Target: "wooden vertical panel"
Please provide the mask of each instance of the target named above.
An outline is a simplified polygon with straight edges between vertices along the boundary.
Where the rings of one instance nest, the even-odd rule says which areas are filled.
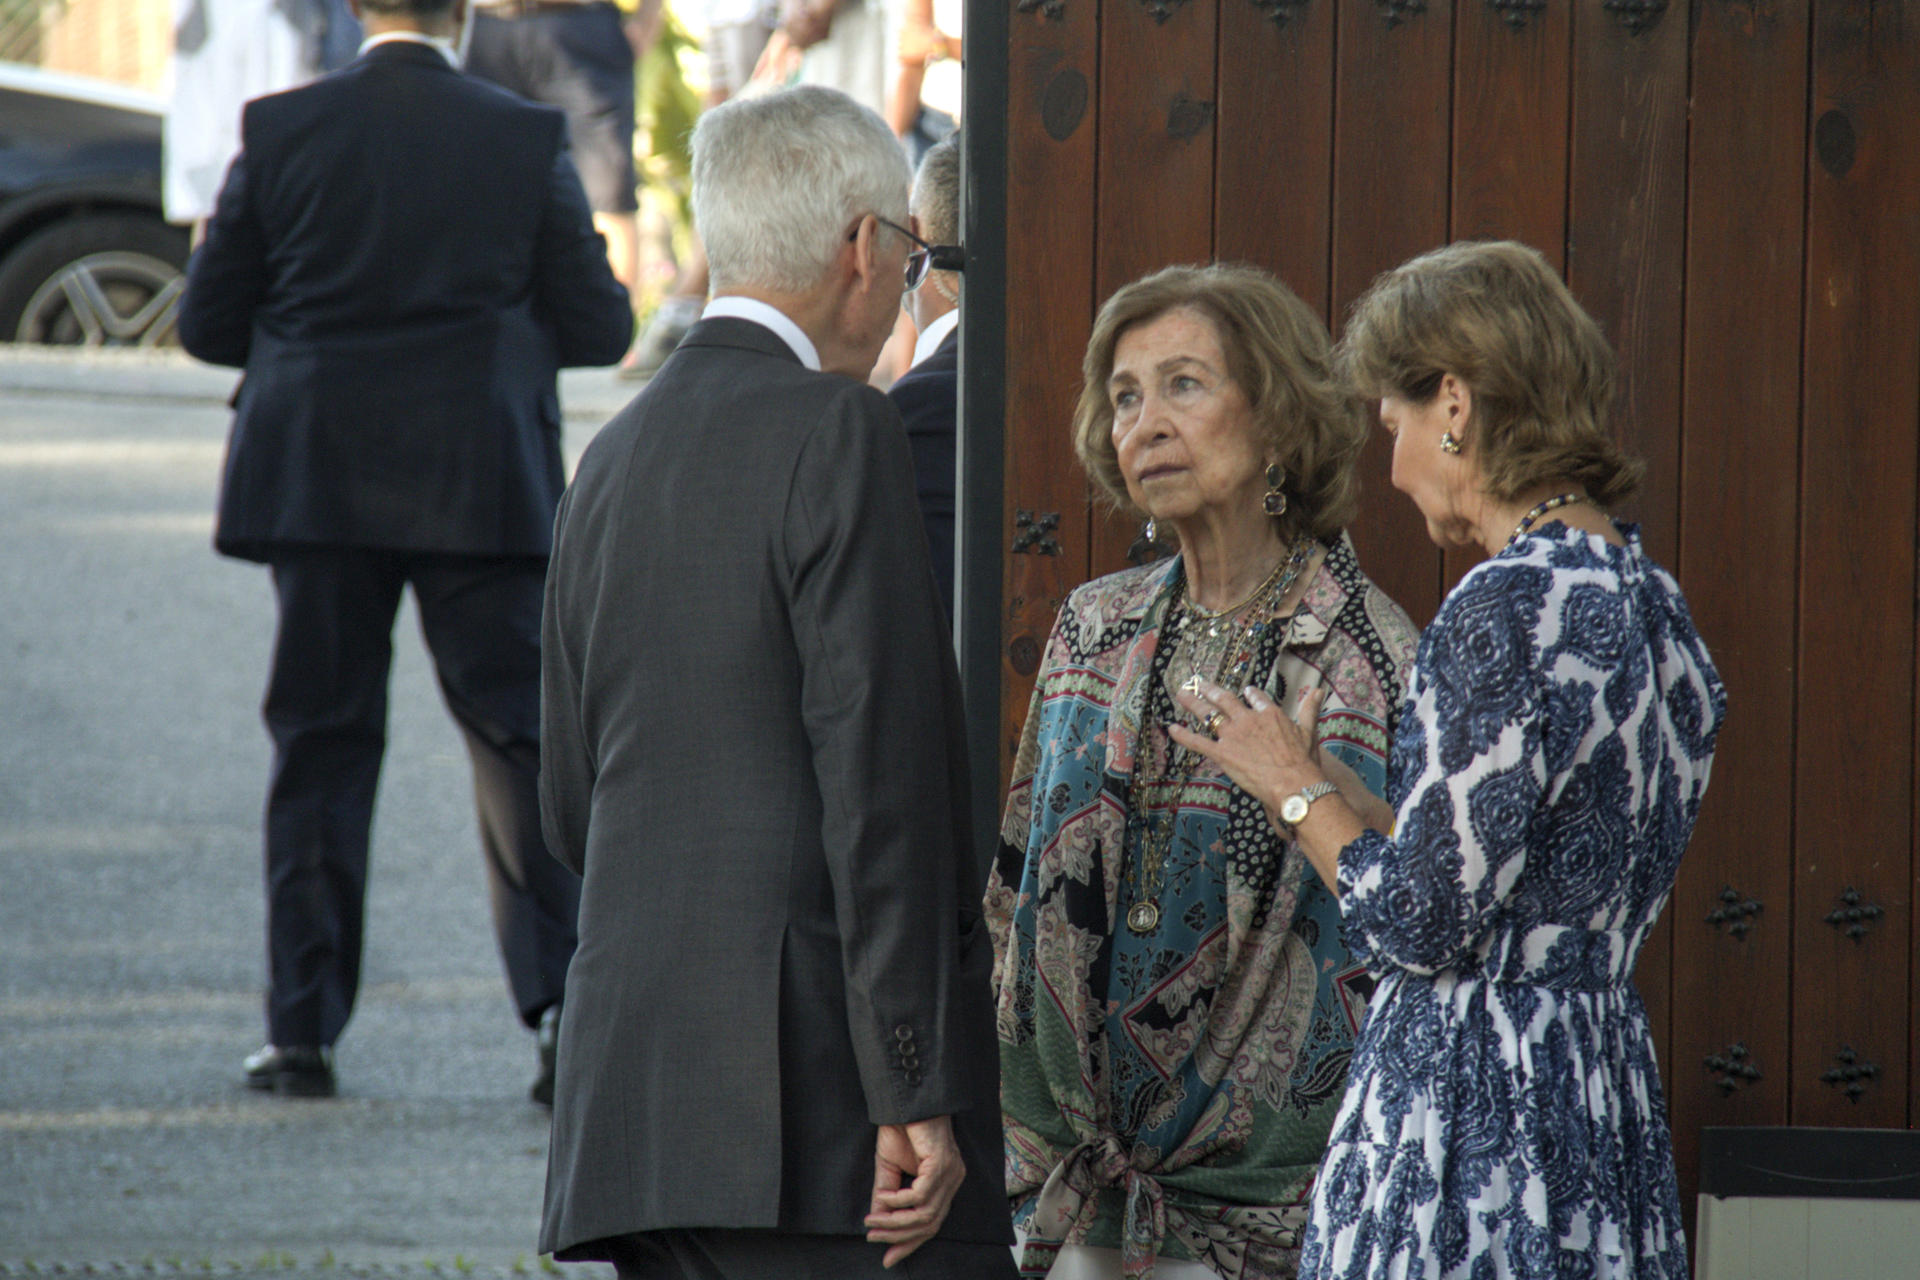
[[[1798,418],[1808,0],[1698,0],[1693,30],[1678,570],[1691,610],[1729,690],[1729,728],[1720,738],[1711,785],[1676,885],[1673,1054],[1666,1077],[1683,1195],[1697,1185],[1699,1129],[1704,1125],[1783,1124],[1787,1120],[1789,967],[1794,911],[1791,880],[1794,640]],[[1707,1067],[1709,1059],[1728,1060],[1737,1046],[1760,1076],[1749,1080]],[[1737,912],[1746,902],[1758,903],[1758,915]]]
[[[1688,75],[1685,16],[1676,12],[1637,34],[1605,9],[1603,0],[1582,0],[1577,11],[1571,128],[1566,275],[1573,292],[1604,329],[1616,353],[1620,376],[1613,425],[1625,448],[1647,461],[1646,483],[1620,514],[1639,523],[1647,550],[1662,564],[1674,566],[1679,516],[1682,310],[1684,299]]]
[[[1099,239],[1096,248],[1096,291],[1101,302],[1124,285],[1169,264],[1205,262],[1212,256],[1214,145],[1217,109],[1215,86],[1217,0],[1189,0],[1159,19],[1147,0],[1104,0],[1101,36],[1102,91],[1099,118]],[[1092,573],[1096,575],[1127,567],[1126,551],[1139,534],[1134,522],[1095,508],[1091,518]]]
[[[1679,515],[1680,365],[1686,199],[1687,26],[1676,17],[1636,31],[1607,11],[1602,0],[1583,0],[1574,11],[1574,54],[1569,159],[1566,276],[1572,290],[1607,333],[1621,370],[1613,426],[1625,446],[1648,462],[1644,489],[1619,513],[1640,523],[1645,547],[1659,562],[1673,567]],[[1643,953],[1637,973],[1664,1073],[1673,1071],[1671,1017],[1674,911],[1668,910]]]
[[[1811,129],[1808,170],[1800,638],[1795,795],[1796,881],[1792,1120],[1796,1124],[1894,1127],[1906,1124],[1912,803],[1915,559],[1916,412],[1920,404],[1914,363],[1920,344],[1920,158],[1913,143],[1920,114],[1920,11],[1888,0],[1815,0]],[[1848,1049],[1878,1065],[1879,1078],[1854,1100],[1821,1077]],[[1826,919],[1849,886],[1882,912],[1858,939]]]
[[[1366,0],[1347,0],[1339,6],[1336,68],[1332,282],[1335,316],[1340,316],[1379,273],[1444,242],[1447,237],[1451,106],[1451,3],[1433,3],[1417,11]],[[1390,486],[1390,446],[1383,432],[1373,431],[1361,469],[1365,497],[1353,531],[1365,572],[1421,626],[1431,619],[1439,603],[1440,558],[1415,507]]]
[[[1538,10],[1497,9],[1485,0],[1460,0],[1456,20],[1451,238],[1456,239],[1515,239],[1541,251],[1555,268],[1563,271],[1566,224],[1571,7],[1557,2]],[[1475,549],[1448,549],[1445,558],[1445,585],[1449,588],[1484,555]]]
[[[1099,14],[1094,0],[1067,0],[1050,15],[1045,10],[1013,14],[1008,53],[1008,115],[1006,397],[1004,637],[1002,794],[1047,638],[1064,595],[1088,576],[1086,487],[1073,453],[1070,428],[1094,297],[1094,194]],[[1058,526],[1011,551],[1025,533],[1017,519],[1022,510]]]
[[[1276,8],[1280,22],[1249,0],[1221,0],[1219,27],[1219,123],[1216,147],[1215,254],[1219,259],[1251,262],[1275,273],[1327,322],[1331,318],[1329,293],[1335,3],[1313,0],[1302,9]]]

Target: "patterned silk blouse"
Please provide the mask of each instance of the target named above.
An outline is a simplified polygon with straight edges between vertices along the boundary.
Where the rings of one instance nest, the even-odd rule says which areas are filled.
[[[1636,531],[1622,524],[1625,548],[1553,521],[1464,576],[1423,636],[1392,755],[1388,797],[1399,815],[1393,837],[1368,831],[1340,852],[1339,876],[1348,942],[1378,982],[1313,1203],[1300,1275],[1321,1280],[1686,1277],[1687,1266],[1669,1130],[1645,1012],[1630,975],[1667,896],[1698,814],[1726,696],[1674,579],[1646,558]]]
[[[1165,686],[1183,564],[1177,559],[1104,577],[1075,591],[1059,614],[1026,724],[986,905],[994,940],[1008,1184],[1016,1223],[1028,1236],[1022,1274],[1045,1275],[1062,1243],[1121,1248],[1128,1276],[1142,1275],[1156,1256],[1197,1260],[1230,1280],[1291,1276],[1307,1198],[1337,1106],[1369,982],[1340,942],[1338,904],[1293,845],[1277,836],[1259,804],[1204,762],[1158,801],[1171,840],[1164,851],[1156,927],[1139,934],[1125,920],[1140,899],[1145,815],[1130,814],[1137,760],[1168,760]],[[1302,687],[1327,687],[1320,737],[1374,789],[1383,789],[1388,745],[1416,635],[1405,614],[1363,576],[1346,537],[1333,544],[1291,616],[1249,616],[1254,656],[1246,677],[1290,708]]]

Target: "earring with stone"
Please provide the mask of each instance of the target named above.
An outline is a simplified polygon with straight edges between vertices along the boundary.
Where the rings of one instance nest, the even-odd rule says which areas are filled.
[[[1441,448],[1446,454],[1458,456],[1462,451],[1462,442],[1449,430],[1444,432],[1439,442]]]
[[[1277,517],[1282,515],[1288,510],[1288,498],[1282,487],[1286,475],[1278,462],[1267,465],[1265,476],[1268,488],[1263,497],[1263,510],[1270,516]]]
[[[1157,524],[1154,518],[1149,516],[1143,524],[1141,534],[1143,541],[1150,545],[1157,543]]]

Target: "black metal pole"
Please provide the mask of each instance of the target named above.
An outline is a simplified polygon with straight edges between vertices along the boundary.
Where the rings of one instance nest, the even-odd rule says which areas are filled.
[[[966,6],[964,21],[964,114],[962,160],[962,234],[966,259],[959,355],[960,382],[955,640],[967,718],[974,823],[982,877],[997,844],[1001,799],[999,791],[1003,593],[1002,556],[1005,398],[1006,258],[1010,0],[976,0]]]

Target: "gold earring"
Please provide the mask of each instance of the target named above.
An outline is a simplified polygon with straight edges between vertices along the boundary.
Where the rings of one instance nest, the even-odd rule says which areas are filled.
[[[1142,526],[1142,539],[1149,544],[1157,544],[1157,523],[1150,515]]]
[[[1444,432],[1439,442],[1441,449],[1449,455],[1459,455],[1462,451],[1462,442],[1449,430]]]
[[[1271,463],[1266,467],[1265,476],[1268,488],[1263,497],[1263,509],[1269,516],[1278,517],[1284,514],[1288,508],[1288,498],[1282,487],[1286,475],[1278,463]]]

